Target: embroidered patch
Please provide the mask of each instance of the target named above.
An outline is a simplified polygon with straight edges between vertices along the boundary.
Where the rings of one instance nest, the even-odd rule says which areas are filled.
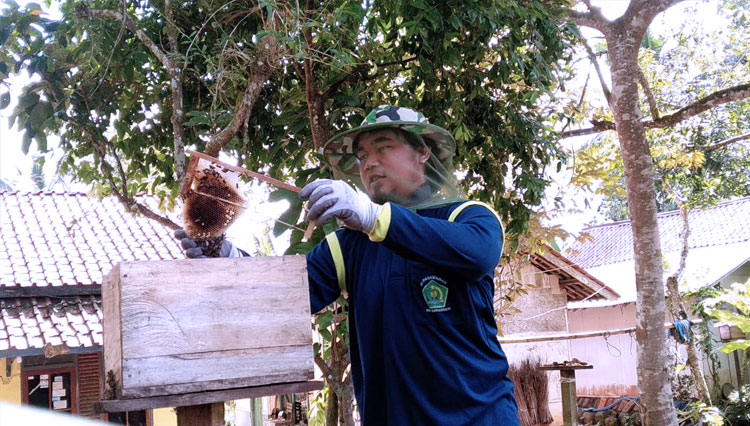
[[[429,309],[440,309],[445,308],[447,302],[448,292],[449,289],[435,280],[430,280],[422,287],[422,293],[425,301]]]

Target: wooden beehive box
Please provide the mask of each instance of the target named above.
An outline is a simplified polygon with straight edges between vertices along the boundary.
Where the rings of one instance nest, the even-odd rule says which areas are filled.
[[[108,387],[117,399],[141,398],[309,381],[313,376],[313,350],[306,261],[304,255],[230,259],[194,259],[167,261],[121,262],[104,279],[102,291],[104,318],[104,359]]]

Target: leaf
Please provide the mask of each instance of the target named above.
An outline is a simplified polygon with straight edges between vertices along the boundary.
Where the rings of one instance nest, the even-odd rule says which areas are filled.
[[[716,310],[711,312],[711,316],[722,322],[734,325],[740,328],[743,333],[750,333],[750,318],[745,317],[728,311],[722,310]]]
[[[32,141],[32,137],[28,135],[30,134],[29,133],[25,133],[22,137],[22,144],[21,149],[24,154],[28,154],[30,146]]]
[[[452,14],[449,19],[454,29],[459,30],[461,26],[461,22],[459,18],[454,14]]]
[[[289,209],[278,218],[272,232],[275,237],[277,237],[287,230],[296,224],[299,218],[302,208],[302,202],[297,197],[297,201],[294,203],[290,203]]]
[[[750,348],[750,340],[740,340],[724,344],[720,349],[719,347],[719,351],[725,354],[728,354],[738,350],[743,351]]]
[[[11,99],[10,92],[6,92],[1,95],[0,96],[0,110],[5,108],[9,106]]]
[[[39,101],[39,95],[33,92],[29,92],[22,94],[19,98],[18,103],[15,110],[21,111],[25,110],[30,112],[30,108],[36,105]]]

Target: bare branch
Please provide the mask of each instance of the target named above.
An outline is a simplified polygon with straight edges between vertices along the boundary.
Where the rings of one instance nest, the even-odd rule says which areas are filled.
[[[596,56],[595,54],[587,42],[583,41],[583,45],[587,52],[589,56],[590,60],[594,67],[601,85],[604,96],[609,106],[611,99],[611,92],[608,87],[604,78]]]
[[[723,104],[744,99],[750,98],[750,84],[744,84],[717,91],[691,104],[684,107],[672,114],[651,122],[643,123],[649,128],[663,128],[672,126],[682,121]]]
[[[157,58],[163,66],[169,69],[169,58],[165,52],[140,29],[136,27],[135,21],[130,15],[110,10],[101,10],[91,9],[83,3],[78,3],[76,9],[78,16],[82,17],[91,18],[111,20],[116,20],[120,22],[140,40]]]
[[[639,82],[645,94],[649,108],[650,113],[652,117],[652,120],[659,120],[659,112],[657,107],[656,100],[648,82],[645,75],[640,67],[638,69],[638,74]]]
[[[600,8],[591,5],[590,1],[584,1],[588,8],[588,12],[582,12],[571,10],[568,13],[568,17],[575,23],[580,26],[594,28],[606,35],[609,30],[610,21],[603,15]]]
[[[167,32],[171,56],[167,57],[168,64],[167,69],[170,79],[172,95],[172,112],[171,121],[173,129],[174,161],[177,181],[182,185],[185,172],[185,164],[184,139],[185,137],[183,125],[183,91],[181,75],[181,70],[174,59],[179,53],[179,48],[174,19],[172,0],[165,0],[165,16],[167,28]]]
[[[227,126],[218,133],[206,144],[205,154],[216,157],[219,153],[243,127],[249,116],[255,103],[259,97],[264,83],[269,80],[280,63],[284,50],[273,36],[268,36],[261,40],[259,44],[263,50],[254,59],[255,63],[245,90],[237,105],[231,121]]]
[[[750,133],[746,133],[741,135],[740,135],[729,138],[726,139],[708,146],[698,147],[694,147],[693,150],[696,151],[708,152],[723,148],[731,144],[745,140],[750,140]]]
[[[628,22],[625,26],[631,34],[644,34],[649,25],[653,20],[655,16],[672,6],[686,0],[631,0],[626,11],[617,21]]]
[[[671,127],[683,121],[723,104],[750,98],[750,84],[743,84],[715,92],[691,104],[684,107],[672,114],[654,120],[642,122],[646,128],[664,128]],[[615,130],[615,126],[613,122],[609,121],[597,122],[592,121],[593,126],[588,128],[568,131],[560,134],[561,138],[594,134],[609,130]]]
[[[600,133],[606,131],[611,131],[615,130],[615,124],[610,121],[592,121],[593,126],[588,128],[571,130],[560,133],[560,137],[563,138],[581,136]]]

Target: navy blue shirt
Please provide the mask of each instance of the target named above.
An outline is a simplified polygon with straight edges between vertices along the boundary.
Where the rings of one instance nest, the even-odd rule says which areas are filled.
[[[336,233],[345,268],[345,283],[348,294],[351,370],[355,394],[363,425],[500,425],[517,426],[519,422],[512,384],[507,376],[508,362],[498,342],[493,303],[493,273],[502,251],[503,231],[495,214],[483,206],[470,206],[461,211],[452,223],[448,221],[450,215],[461,203],[414,212],[396,205],[390,205],[390,215],[383,241],[373,242],[366,234],[344,229]],[[338,298],[340,291],[334,257],[328,242],[324,241],[307,255],[312,312],[317,312]]]

